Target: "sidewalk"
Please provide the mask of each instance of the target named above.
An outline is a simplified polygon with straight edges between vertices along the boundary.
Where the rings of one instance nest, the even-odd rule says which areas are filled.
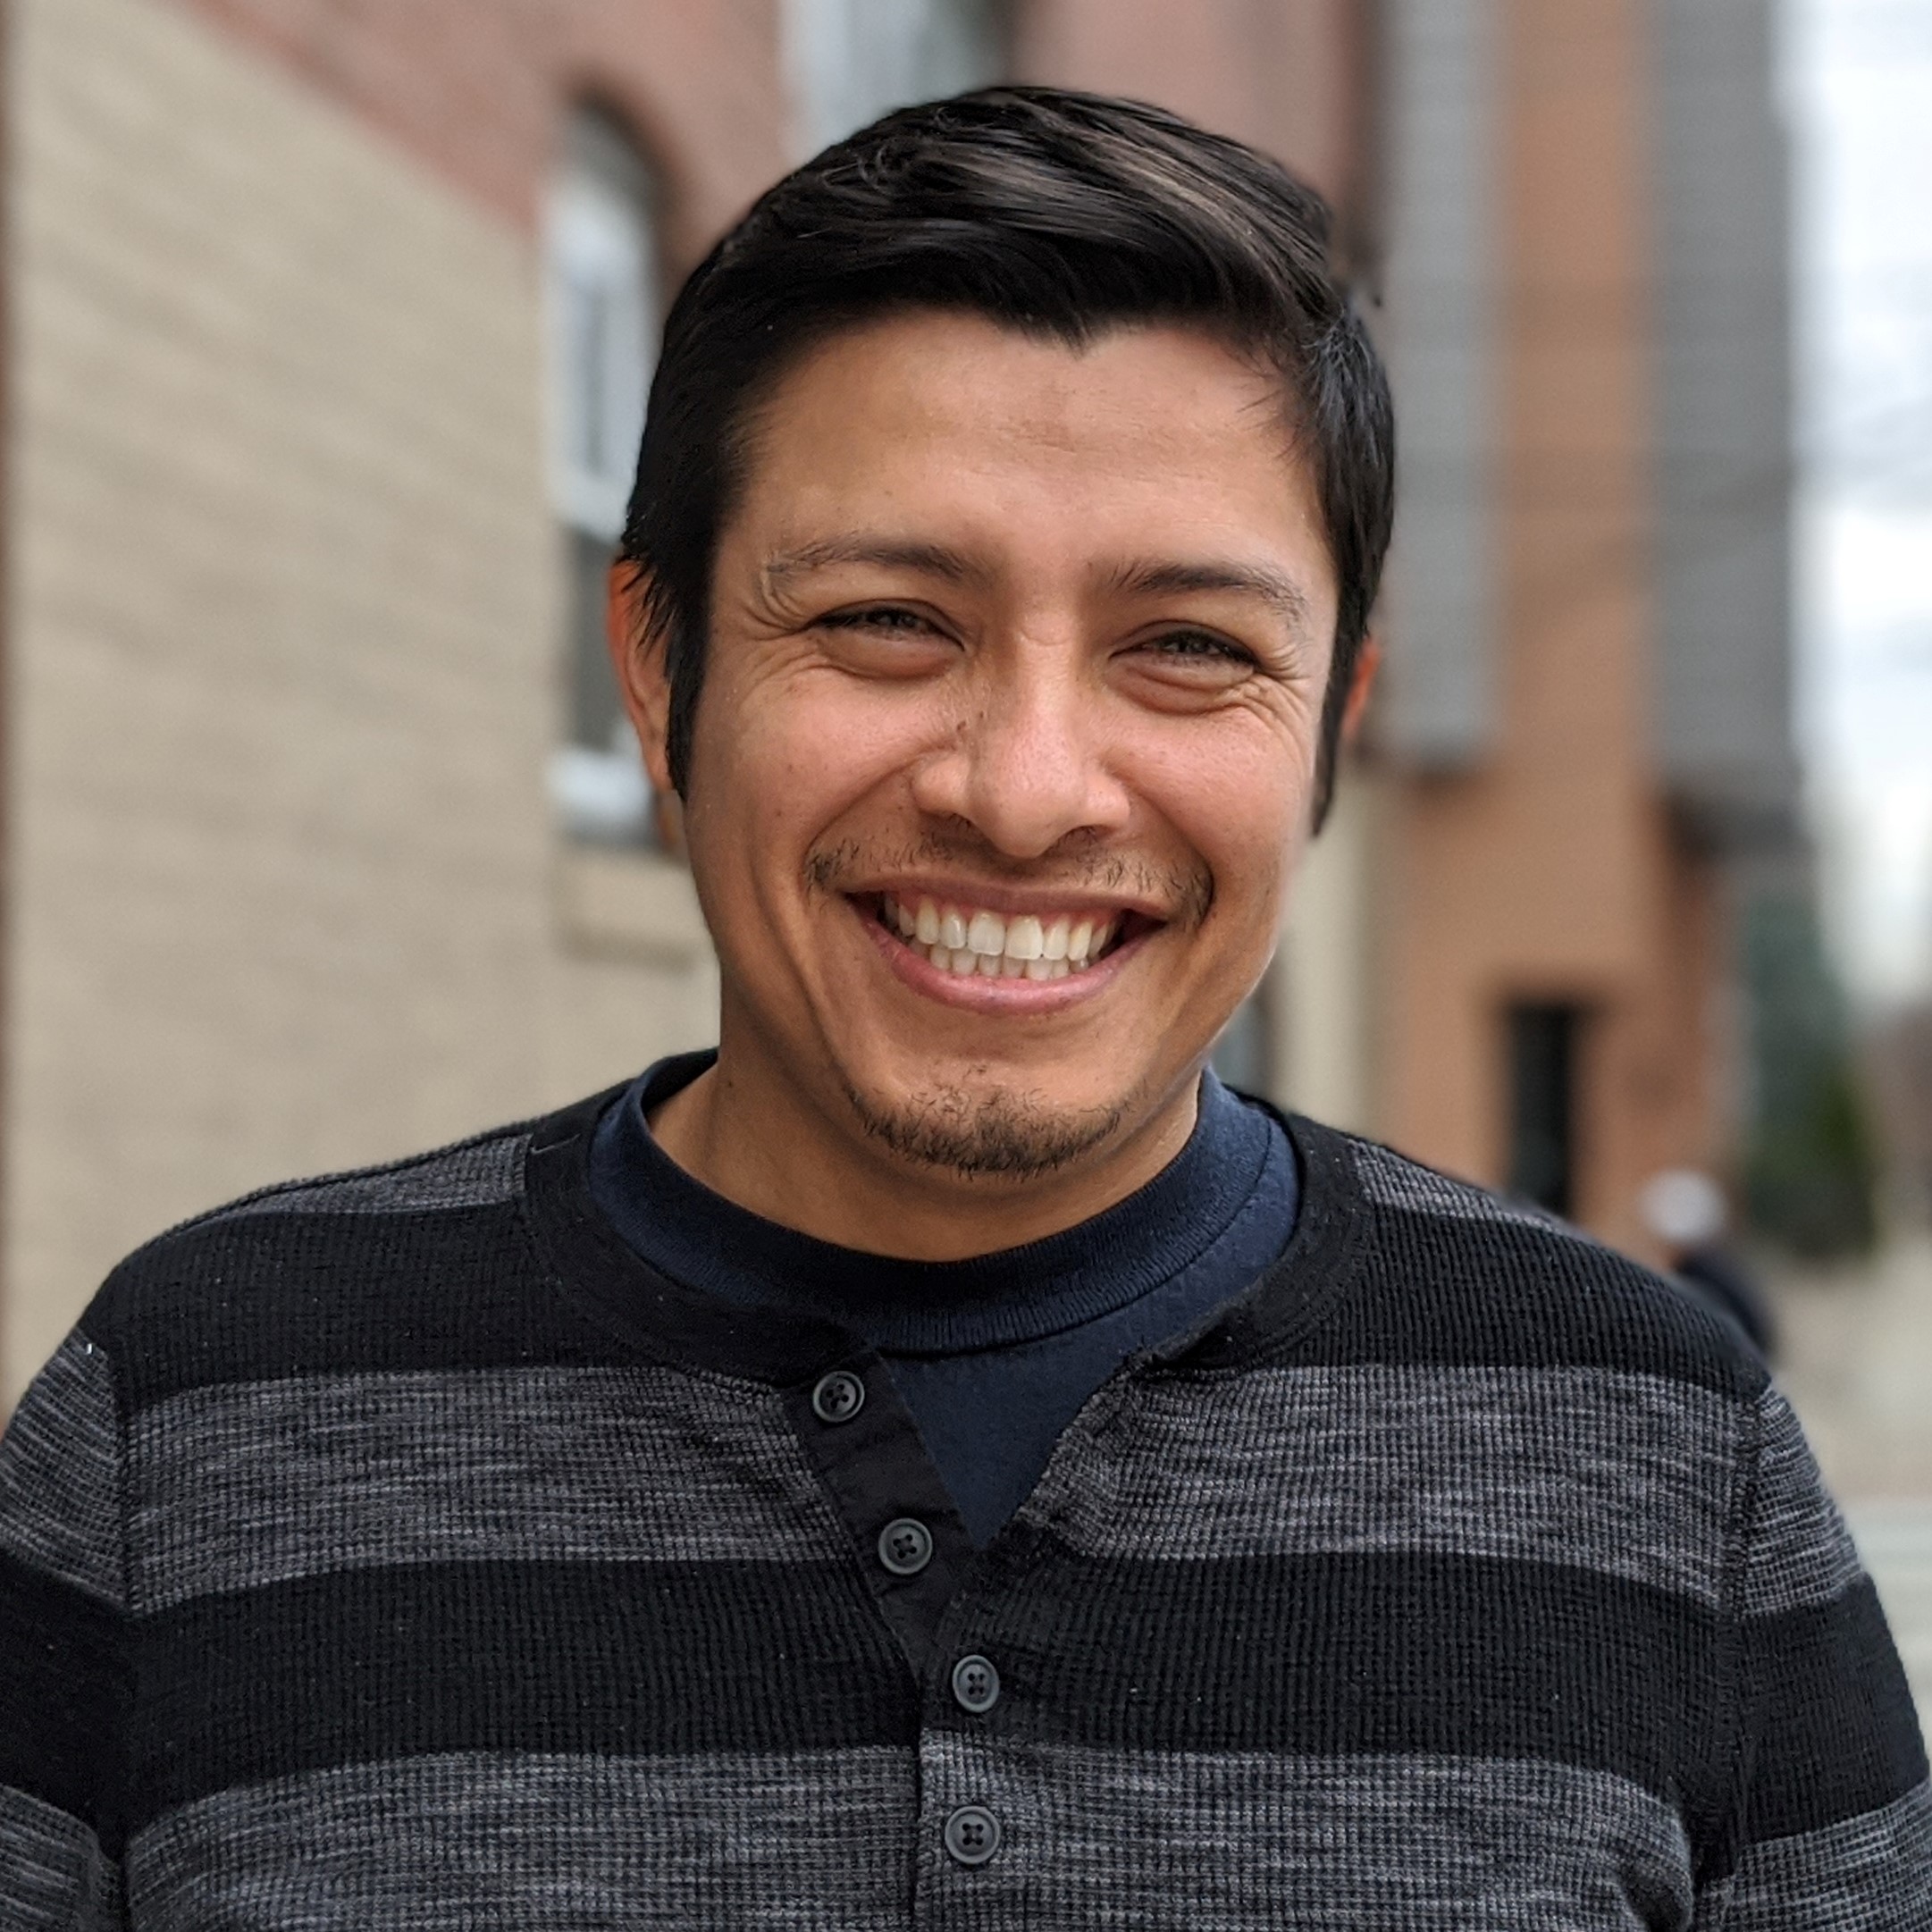
[[[1932,1714],[1932,1235],[1922,1233],[1890,1246],[1866,1264],[1836,1270],[1785,1273],[1771,1282],[1784,1336],[1779,1376],[1810,1437],[1827,1480],[1845,1509],[1862,1554],[1877,1583],[1923,1714]]]

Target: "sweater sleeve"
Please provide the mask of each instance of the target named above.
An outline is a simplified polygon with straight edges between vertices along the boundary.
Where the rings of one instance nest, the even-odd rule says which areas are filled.
[[[77,1331],[60,1348],[33,1384],[0,1441],[0,1925],[27,1932],[99,1932],[125,1925],[117,1812],[127,1712],[128,1626],[121,1504],[121,1435],[112,1369],[100,1348]]]
[[[1907,1684],[1878,1602],[1789,1405],[1774,1388],[1758,1404],[1758,1450],[1741,1567],[1739,1778],[1743,1788],[1732,1869],[1708,1892],[1696,1924],[1734,1932],[1924,1932],[1932,1926],[1932,1796],[1924,1747]]]

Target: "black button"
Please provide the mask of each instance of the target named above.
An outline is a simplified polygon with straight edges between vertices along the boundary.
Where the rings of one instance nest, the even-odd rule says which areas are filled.
[[[933,1540],[927,1526],[916,1519],[903,1516],[887,1524],[878,1537],[878,1550],[882,1566],[896,1575],[907,1576],[918,1574],[928,1565],[933,1553]]]
[[[848,1370],[833,1370],[821,1377],[813,1388],[811,1399],[813,1411],[819,1420],[828,1424],[838,1424],[851,1421],[861,1411],[866,1399],[865,1385],[860,1377]]]
[[[959,1808],[949,1815],[944,1827],[944,1840],[947,1852],[957,1862],[970,1867],[984,1864],[996,1853],[1001,1841],[1001,1830],[997,1819],[982,1806],[971,1805]]]
[[[970,1713],[980,1714],[991,1709],[1000,1697],[1001,1686],[998,1672],[989,1659],[976,1654],[962,1658],[954,1666],[951,1680],[953,1695],[961,1707]]]

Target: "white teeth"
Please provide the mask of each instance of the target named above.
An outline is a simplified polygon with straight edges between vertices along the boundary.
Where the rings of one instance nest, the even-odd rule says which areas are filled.
[[[1038,959],[1044,954],[1044,936],[1040,920],[1032,915],[1019,915],[1007,923],[1004,934],[1004,953],[1009,959],[1022,962]]]
[[[1118,920],[1058,916],[1048,920],[1033,914],[1000,915],[990,911],[941,904],[922,895],[915,911],[892,895],[882,895],[882,920],[940,970],[957,975],[1047,982],[1088,970],[1096,962],[1118,930]]]
[[[981,910],[973,915],[968,932],[967,943],[975,953],[996,956],[1004,952],[1006,937],[1005,921],[999,916]]]

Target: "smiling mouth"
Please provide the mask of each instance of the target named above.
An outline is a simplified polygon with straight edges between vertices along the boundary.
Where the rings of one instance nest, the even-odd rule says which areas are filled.
[[[873,916],[900,944],[940,970],[961,977],[1051,981],[1084,974],[1140,930],[1151,930],[1160,922],[1131,912],[1013,914],[922,896],[913,900],[880,893],[873,902]]]

